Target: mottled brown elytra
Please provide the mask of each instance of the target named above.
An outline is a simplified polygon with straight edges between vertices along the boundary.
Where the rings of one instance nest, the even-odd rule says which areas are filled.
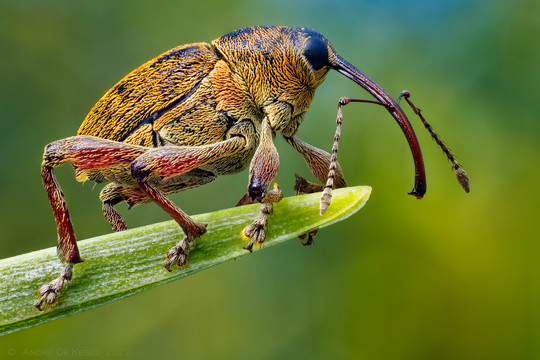
[[[254,244],[262,244],[266,237],[267,218],[283,195],[277,186],[267,190],[278,171],[279,159],[273,140],[277,131],[304,158],[311,172],[323,185],[312,183],[297,175],[297,193],[322,191],[321,215],[330,204],[332,188],[346,186],[336,155],[342,120],[341,106],[351,102],[367,102],[382,105],[395,118],[406,137],[414,158],[415,182],[411,195],[422,198],[426,191],[425,171],[418,141],[408,119],[396,101],[378,85],[341,57],[327,40],[315,30],[274,26],[261,26],[236,30],[209,43],[197,43],[176,47],[147,62],[127,75],[103,96],[91,110],[75,136],[56,141],[46,146],[41,171],[44,185],[54,213],[58,234],[58,255],[67,265],[59,277],[39,289],[40,300],[34,305],[40,310],[43,305],[54,305],[65,281],[71,280],[73,264],[82,263],[64,196],[53,174],[53,167],[68,163],[75,167],[77,181],[108,182],[100,194],[104,215],[114,231],[127,230],[125,222],[113,206],[124,201],[131,207],[153,201],[165,210],[180,226],[187,236],[167,252],[165,268],[170,271],[171,264],[183,268],[187,263],[190,244],[206,232],[206,225],[193,220],[169,199],[167,195],[209,183],[218,176],[236,173],[250,166],[248,190],[238,205],[256,202],[262,203],[260,213],[254,221],[244,229],[242,236],[249,242],[245,249],[251,251]],[[332,68],[356,82],[373,96],[375,100],[340,98],[338,106],[337,129],[331,154],[305,143],[295,136],[308,110],[315,91]],[[462,186],[468,193],[468,180],[465,173],[410,100],[405,90],[400,97],[404,97],[449,158]],[[316,231],[311,231],[306,244],[310,244]]]

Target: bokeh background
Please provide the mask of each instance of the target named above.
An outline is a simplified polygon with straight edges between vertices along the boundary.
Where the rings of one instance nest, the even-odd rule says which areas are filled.
[[[344,108],[344,125],[339,157],[349,184],[373,186],[372,198],[360,213],[320,233],[313,247],[305,248],[294,240],[99,308],[0,338],[0,358],[28,358],[29,351],[65,349],[74,357],[93,357],[98,352],[111,358],[177,358],[292,359],[303,358],[364,359],[540,359],[539,266],[538,212],[540,159],[538,110],[540,49],[540,7],[538,1],[305,1],[76,1],[40,1],[16,0],[0,2],[0,158],[0,259],[55,245],[56,237],[53,217],[38,172],[44,144],[74,134],[87,112],[108,88],[138,65],[179,44],[211,40],[237,28],[263,24],[313,27],[326,36],[343,56],[396,96],[405,88],[467,170],[471,179],[471,194],[464,194],[440,150],[408,109],[422,145],[428,176],[428,194],[421,202],[405,194],[412,189],[413,163],[402,132],[383,108],[357,103]],[[321,148],[331,149],[338,97],[368,97],[362,89],[337,73],[331,73],[319,89],[299,136]],[[111,232],[100,211],[99,185],[76,183],[70,166],[56,172],[69,204],[79,240]],[[233,206],[247,188],[246,172],[173,197],[190,215]],[[281,165],[277,180],[288,196],[293,194],[293,172],[309,174],[301,158],[278,137]],[[126,206],[120,209],[131,227],[167,220],[168,216],[152,203],[127,212]]]

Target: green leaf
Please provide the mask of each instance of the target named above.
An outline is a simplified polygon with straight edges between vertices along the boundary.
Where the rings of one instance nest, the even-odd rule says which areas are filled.
[[[240,237],[241,230],[257,216],[259,205],[255,204],[193,216],[197,221],[208,224],[208,231],[194,243],[190,253],[189,264],[185,269],[168,272],[163,268],[165,252],[182,238],[182,231],[173,220],[77,242],[85,262],[74,267],[73,279],[61,293],[58,305],[40,312],[33,305],[37,299],[37,290],[43,284],[57,277],[64,266],[57,258],[55,247],[0,260],[0,336],[102,305],[191,274],[228,260],[249,254],[243,247],[247,244]],[[331,205],[323,216],[319,215],[319,194],[311,194],[286,198],[274,206],[274,213],[270,216],[266,242],[263,249],[285,241],[318,227],[324,227],[349,217],[363,206],[371,194],[371,188],[363,186],[334,190]]]

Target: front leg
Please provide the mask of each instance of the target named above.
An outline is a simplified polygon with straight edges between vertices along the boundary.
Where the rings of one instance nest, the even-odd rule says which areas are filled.
[[[270,185],[270,184],[277,174],[279,166],[279,155],[275,146],[273,143],[273,131],[270,124],[270,120],[266,117],[264,118],[262,123],[259,144],[250,164],[249,179],[248,193],[251,199],[261,202],[265,195]]]
[[[279,163],[279,156],[276,148],[273,142],[273,132],[269,120],[266,116],[262,123],[259,145],[252,159],[250,166],[250,172],[248,190],[248,194],[251,199],[262,203],[259,214],[253,223],[244,228],[242,232],[242,237],[250,243],[244,248],[251,252],[255,243],[262,245],[266,239],[267,216],[273,213],[273,203],[278,202],[282,199],[282,193],[275,183],[273,190],[269,191],[268,190],[270,184],[277,174]]]
[[[266,239],[266,230],[268,223],[268,215],[273,214],[273,204],[279,202],[283,198],[283,194],[277,185],[277,183],[274,183],[274,188],[266,193],[266,194],[262,201],[259,214],[252,223],[244,228],[241,234],[242,238],[249,243],[244,249],[252,252],[254,244],[262,246]]]

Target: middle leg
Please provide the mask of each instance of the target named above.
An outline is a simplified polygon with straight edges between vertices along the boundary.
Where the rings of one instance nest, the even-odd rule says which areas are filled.
[[[203,171],[197,168],[205,164],[223,157],[231,155],[245,148],[246,144],[245,138],[241,136],[234,136],[226,140],[211,145],[187,147],[183,146],[170,146],[153,149],[142,155],[131,164],[131,174],[144,194],[150,199],[155,202],[173,218],[182,228],[186,236],[181,241],[168,251],[166,255],[167,261],[165,267],[169,272],[172,264],[176,263],[177,267],[182,268],[186,266],[191,243],[206,232],[206,224],[199,223],[190,217],[167,197],[167,193],[173,192],[174,186],[167,188],[167,183],[172,181],[178,176],[194,171]],[[212,173],[206,172],[207,174],[200,183],[212,181],[215,177]]]

